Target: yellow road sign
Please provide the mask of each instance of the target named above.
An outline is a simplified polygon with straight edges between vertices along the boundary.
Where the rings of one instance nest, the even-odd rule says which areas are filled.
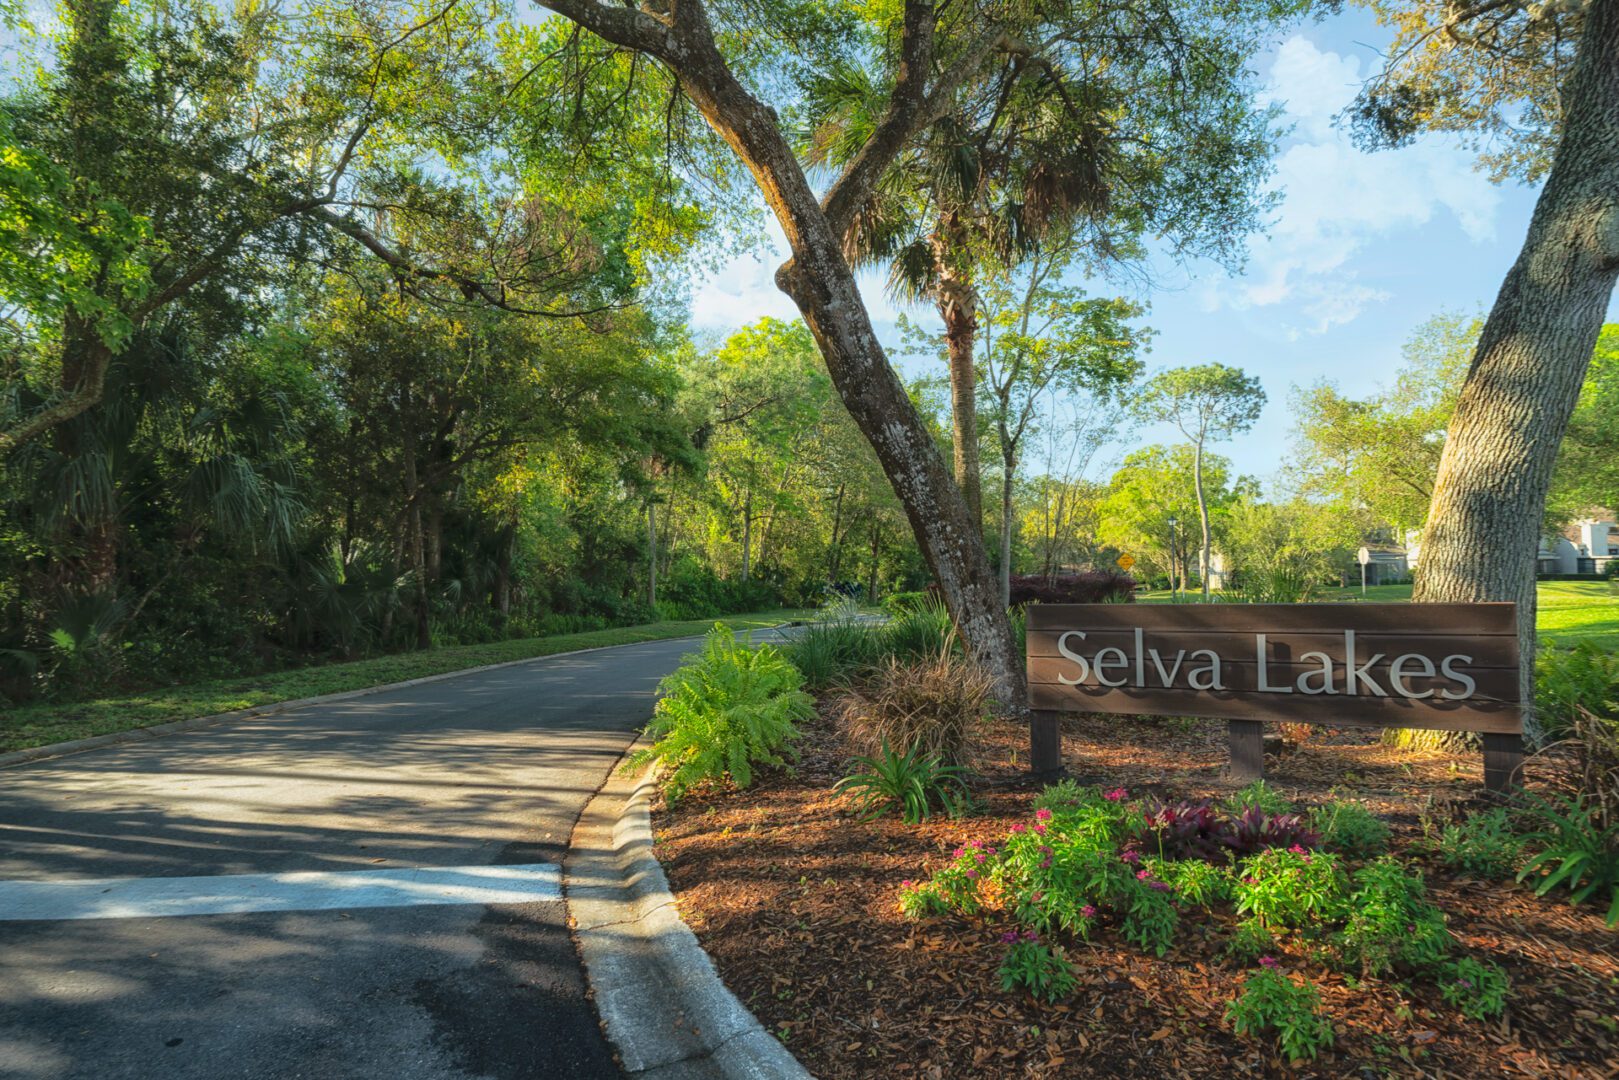
[[[1126,553],[1119,556],[1116,561],[1116,565],[1124,570],[1128,570],[1134,565],[1136,560],[1130,555]]]

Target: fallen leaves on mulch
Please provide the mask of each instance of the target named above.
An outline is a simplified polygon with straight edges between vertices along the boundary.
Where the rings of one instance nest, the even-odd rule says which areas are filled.
[[[983,812],[968,819],[906,826],[891,818],[861,823],[831,785],[847,771],[848,751],[830,718],[810,726],[798,768],[764,774],[749,791],[696,793],[656,818],[657,849],[684,915],[738,997],[820,1078],[1224,1077],[1230,1076],[1619,1077],[1619,939],[1592,911],[1538,898],[1520,887],[1451,875],[1435,862],[1420,864],[1459,941],[1476,956],[1502,964],[1514,983],[1507,1014],[1500,1021],[1468,1022],[1424,985],[1408,992],[1388,982],[1346,980],[1296,956],[1281,956],[1284,967],[1309,973],[1333,1022],[1337,1045],[1315,1062],[1287,1067],[1266,1041],[1235,1038],[1222,1016],[1247,970],[1219,955],[1230,929],[1218,917],[1186,916],[1176,947],[1159,960],[1106,933],[1069,950],[1081,986],[1068,1002],[1051,1006],[999,990],[999,926],[953,917],[907,922],[895,906],[900,881],[923,878],[965,840],[999,838],[1013,820],[1027,820],[1032,789],[1022,778],[1027,732],[1010,723],[986,726],[971,749]],[[1358,732],[1325,736],[1271,763],[1267,780],[1303,804],[1326,799],[1332,790],[1363,799],[1395,828],[1400,853],[1413,858],[1422,815],[1452,816],[1474,800],[1482,779],[1476,756],[1403,751]],[[1175,798],[1227,795],[1225,725],[1075,715],[1064,719],[1064,759],[1078,780]]]

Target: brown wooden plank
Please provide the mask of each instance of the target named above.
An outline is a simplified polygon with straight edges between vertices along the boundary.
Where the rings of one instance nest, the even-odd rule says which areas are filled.
[[[1128,630],[1139,626],[1150,630],[1183,631],[1209,630],[1246,633],[1259,632],[1370,630],[1397,631],[1404,634],[1510,635],[1516,633],[1516,605],[1509,603],[1461,604],[1137,604],[1029,605],[1026,610],[1030,630],[1069,629]]]
[[[1142,649],[1157,650],[1162,657],[1172,657],[1178,650],[1210,649],[1225,658],[1255,657],[1258,633],[1265,633],[1267,658],[1285,662],[1311,652],[1321,652],[1337,663],[1344,659],[1346,642],[1343,632],[1303,632],[1299,631],[1242,633],[1207,630],[1142,629]],[[1496,635],[1466,638],[1452,635],[1419,635],[1373,631],[1356,631],[1356,651],[1361,660],[1379,651],[1394,656],[1415,652],[1436,658],[1454,653],[1471,657],[1469,668],[1518,669],[1517,635]],[[1059,658],[1058,639],[1070,629],[1085,631],[1084,639],[1069,638],[1070,648],[1086,656],[1106,647],[1122,648],[1132,655],[1136,652],[1135,628],[1094,630],[1081,626],[1028,632],[1026,650],[1029,657]]]
[[[1405,699],[1339,695],[1334,697],[1273,694],[1234,694],[1175,689],[1133,690],[1072,687],[1048,683],[1030,684],[1030,708],[1042,710],[1300,722],[1337,726],[1406,727],[1513,734],[1522,732],[1521,706],[1507,701],[1421,702]]]
[[[1342,665],[1334,666],[1334,684],[1338,695],[1306,695],[1297,690],[1299,676],[1320,671],[1318,665],[1287,663],[1267,663],[1265,675],[1268,685],[1291,687],[1293,692],[1261,691],[1258,663],[1234,661],[1222,656],[1219,681],[1225,692],[1310,701],[1317,697],[1340,696],[1377,696],[1357,678],[1357,695],[1346,694],[1347,675]],[[1180,689],[1195,693],[1189,677],[1196,667],[1193,661],[1166,665],[1174,677],[1166,688],[1156,667],[1149,659],[1138,672],[1127,653],[1123,667],[1111,667],[1105,672],[1112,681],[1125,680],[1126,686],[1117,689]],[[1519,701],[1519,672],[1517,668],[1474,668],[1459,664],[1453,669],[1473,679],[1476,687],[1468,700]],[[1029,683],[1063,684],[1064,679],[1075,679],[1080,669],[1071,660],[1031,656],[1026,663]],[[1458,692],[1465,685],[1442,676],[1408,676],[1401,683],[1414,693],[1432,692],[1437,697],[1447,690]],[[1389,696],[1395,697],[1387,656],[1383,661],[1366,670],[1365,675]],[[1099,688],[1105,685],[1093,666],[1079,684]],[[1143,682],[1136,682],[1138,674],[1146,676]]]

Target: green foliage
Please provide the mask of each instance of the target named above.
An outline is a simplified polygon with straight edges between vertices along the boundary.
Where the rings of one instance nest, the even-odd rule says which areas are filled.
[[[1440,966],[1438,982],[1443,999],[1469,1019],[1482,1020],[1498,1015],[1504,1010],[1506,996],[1510,983],[1504,971],[1494,963],[1483,964],[1469,955],[1446,961]]]
[[[1226,1014],[1238,1036],[1272,1033],[1276,1036],[1283,1054],[1292,1062],[1315,1058],[1321,1050],[1332,1045],[1334,1038],[1330,1021],[1323,1015],[1319,994],[1308,982],[1296,982],[1278,970],[1268,968],[1249,975],[1244,981],[1241,995],[1228,1005]]]
[[[1526,794],[1523,804],[1530,826],[1521,839],[1535,853],[1517,875],[1519,882],[1532,882],[1538,897],[1560,888],[1568,892],[1570,904],[1578,905],[1590,900],[1607,905],[1605,917],[1608,926],[1619,926],[1619,828],[1603,823],[1596,807],[1588,803],[1583,795],[1570,796]]]
[[[1438,965],[1453,944],[1442,913],[1427,898],[1421,875],[1407,872],[1393,856],[1385,856],[1354,872],[1353,889],[1346,906],[1349,918],[1337,941],[1346,962],[1357,965],[1364,976],[1377,977],[1392,969],[1397,963],[1416,970],[1428,970]]]
[[[1232,815],[1239,815],[1250,807],[1257,808],[1268,817],[1292,813],[1294,809],[1294,804],[1263,779],[1258,779],[1225,799],[1222,804]]]
[[[1012,940],[998,973],[1003,991],[1026,990],[1038,1000],[1053,1003],[1070,996],[1078,980],[1061,949],[1052,947],[1026,932],[1022,935],[1008,932]]]
[[[1274,936],[1264,923],[1254,917],[1240,922],[1226,945],[1225,954],[1240,963],[1250,964],[1275,951],[1276,941]]]
[[[859,769],[835,784],[834,791],[853,793],[863,819],[868,819],[896,809],[906,824],[918,824],[928,819],[936,808],[954,818],[963,813],[970,800],[962,767],[943,764],[938,756],[926,754],[919,745],[902,752],[884,743],[881,752],[873,757],[857,757],[853,762]]]
[[[1343,909],[1346,882],[1337,856],[1325,853],[1311,853],[1301,849],[1270,848],[1243,860],[1237,871],[1238,879],[1233,889],[1236,910],[1239,914],[1253,916],[1268,927],[1305,927],[1334,920]]]
[[[1599,716],[1619,719],[1619,655],[1589,641],[1579,641],[1570,649],[1548,648],[1538,651],[1536,661],[1536,715],[1547,735],[1556,738],[1574,727],[1577,710],[1582,708]]]
[[[1169,860],[1153,858],[1145,861],[1145,865],[1156,879],[1168,885],[1171,893],[1177,900],[1208,909],[1230,898],[1233,885],[1232,877],[1226,869],[1200,859]]]
[[[663,781],[666,798],[677,800],[694,784],[728,778],[741,788],[751,785],[755,764],[781,765],[799,734],[797,723],[813,715],[813,699],[801,691],[802,677],[777,649],[767,645],[754,648],[738,641],[732,631],[719,624],[705,637],[702,650],[660,684],[660,697],[647,732],[656,742],[629,762],[635,768],[655,760],[669,770]]]
[[[1357,802],[1339,799],[1317,807],[1309,814],[1310,825],[1320,834],[1322,845],[1328,849],[1353,858],[1366,858],[1382,854],[1388,850],[1391,834],[1387,825],[1363,805]]]
[[[1431,844],[1437,856],[1444,865],[1488,878],[1506,878],[1516,873],[1523,859],[1524,841],[1515,833],[1509,812],[1503,807],[1496,807],[1489,810],[1468,816],[1458,823],[1446,825]]]
[[[844,681],[875,663],[880,655],[882,638],[872,624],[852,619],[833,619],[811,623],[802,629],[786,648],[793,665],[803,673],[806,686],[813,691],[820,691]]]

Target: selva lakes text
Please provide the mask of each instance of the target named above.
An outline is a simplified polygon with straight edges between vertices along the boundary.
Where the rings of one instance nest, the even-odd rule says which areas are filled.
[[[1208,648],[1146,648],[1142,628],[1133,630],[1134,647],[1086,648],[1086,631],[1070,630],[1059,634],[1056,648],[1071,670],[1057,673],[1057,681],[1068,686],[1091,684],[1124,689],[1151,689],[1181,687],[1207,691],[1226,691],[1235,667],[1252,668],[1243,690],[1281,694],[1363,696],[1457,701],[1471,698],[1478,687],[1464,668],[1473,665],[1472,656],[1458,653],[1436,656],[1418,652],[1388,653],[1358,639],[1355,630],[1344,630],[1342,656],[1339,660],[1320,650],[1305,651],[1284,661],[1271,656],[1266,633],[1253,633],[1254,649],[1249,655],[1224,655]]]

